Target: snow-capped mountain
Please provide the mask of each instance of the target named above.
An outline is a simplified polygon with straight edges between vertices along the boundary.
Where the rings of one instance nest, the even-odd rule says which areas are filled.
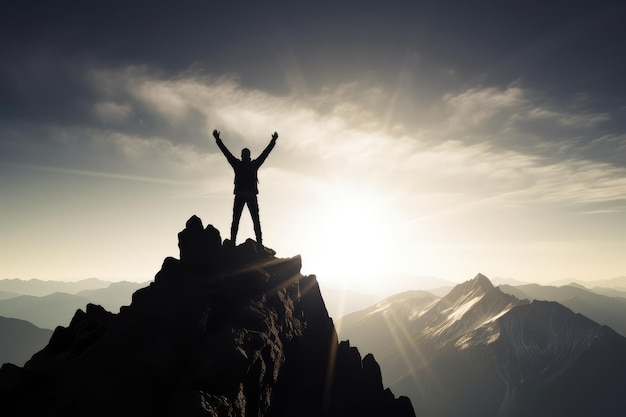
[[[427,365],[429,357],[448,342],[498,318],[516,305],[527,302],[501,292],[482,274],[478,274],[475,278],[455,287],[442,299],[424,291],[409,291],[386,299],[368,309],[348,315],[340,321],[340,337],[362,346],[386,363],[383,374],[389,384]]]
[[[440,348],[448,342],[480,327],[490,324],[516,306],[528,302],[525,300],[521,301],[514,297],[503,293],[492,285],[488,278],[479,273],[475,278],[457,286],[417,320],[413,324],[414,334],[425,341],[431,343],[433,347]]]
[[[396,392],[410,397],[418,415],[449,416],[534,416],[611,415],[616,411],[625,412],[626,404],[621,395],[626,386],[626,340],[611,329],[573,312],[558,303],[521,300],[494,287],[486,277],[480,274],[473,279],[457,286],[442,299],[431,298],[429,303],[420,302],[423,293],[407,294],[394,302],[385,300],[373,308],[347,316],[340,330],[340,336],[375,354],[379,359],[386,383]],[[375,335],[392,334],[374,344],[369,343]]]

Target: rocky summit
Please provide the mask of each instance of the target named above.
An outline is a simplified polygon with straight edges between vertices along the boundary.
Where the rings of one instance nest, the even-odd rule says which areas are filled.
[[[115,314],[90,303],[84,311],[78,310],[67,327],[57,327],[46,347],[36,354],[22,367],[6,363],[0,370],[0,415],[5,416],[259,416],[416,416],[407,397],[396,398],[382,383],[380,367],[372,355],[362,356],[348,341],[339,343],[333,322],[326,309],[315,276],[302,276],[300,257],[276,258],[275,252],[250,240],[238,246],[222,241],[219,231],[209,225],[205,228],[198,216],[192,216],[179,236],[180,259],[166,258],[152,284],[135,292],[131,303]]]

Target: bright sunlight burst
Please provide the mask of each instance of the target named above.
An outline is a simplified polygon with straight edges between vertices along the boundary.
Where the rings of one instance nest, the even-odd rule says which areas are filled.
[[[321,274],[350,278],[354,276],[365,278],[379,277],[384,272],[393,248],[394,232],[393,211],[387,197],[374,191],[350,186],[335,186],[328,195],[328,199],[318,207],[320,211],[320,228],[316,230],[317,240],[322,252],[320,257],[323,263],[316,266]]]

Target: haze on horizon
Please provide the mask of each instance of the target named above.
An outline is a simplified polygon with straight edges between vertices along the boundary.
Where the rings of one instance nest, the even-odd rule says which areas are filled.
[[[256,158],[276,130],[281,139],[259,172],[259,204],[265,244],[283,257],[303,255],[303,273],[316,273],[322,285],[352,287],[366,292],[419,287],[419,276],[433,276],[459,283],[481,272],[488,276],[543,283],[564,279],[597,280],[626,275],[626,79],[626,58],[623,53],[625,6],[617,2],[480,2],[478,6],[462,2],[358,1],[302,3],[275,1],[246,5],[181,1],[167,5],[144,1],[52,4],[25,1],[1,6],[0,77],[0,278],[79,280],[90,277],[144,281],[152,279],[166,256],[178,256],[176,235],[193,213],[228,236],[232,206],[232,171],[210,136],[214,128],[220,130],[225,144],[235,153],[247,146]],[[254,236],[248,214],[243,212],[238,241]]]

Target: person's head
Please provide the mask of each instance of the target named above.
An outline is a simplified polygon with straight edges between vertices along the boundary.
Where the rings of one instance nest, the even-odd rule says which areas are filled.
[[[243,150],[242,148],[241,155],[242,161],[250,161],[251,159],[250,155],[250,151],[248,148],[244,148]]]

